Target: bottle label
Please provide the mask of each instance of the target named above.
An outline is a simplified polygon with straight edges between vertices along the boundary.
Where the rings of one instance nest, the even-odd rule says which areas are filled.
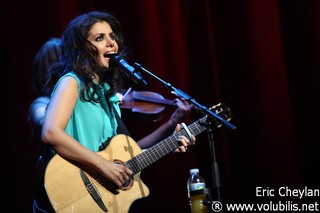
[[[194,184],[190,184],[189,188],[190,186],[190,191],[200,190],[205,188],[205,186],[206,188],[205,183],[192,183]]]

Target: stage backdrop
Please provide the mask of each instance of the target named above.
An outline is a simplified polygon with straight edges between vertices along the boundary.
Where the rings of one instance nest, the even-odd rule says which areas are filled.
[[[1,168],[2,194],[1,203],[16,212],[31,212],[33,180],[36,162],[35,143],[31,140],[27,118],[28,106],[37,95],[33,90],[31,85],[32,63],[34,56],[44,42],[51,37],[59,37],[68,22],[77,15],[94,10],[101,10],[109,12],[118,17],[123,25],[127,45],[133,52],[130,62],[137,62],[160,78],[187,93],[199,103],[207,107],[219,103],[227,103],[233,112],[231,123],[237,127],[237,132],[232,132],[227,127],[213,128],[214,142],[209,144],[208,132],[198,135],[196,145],[183,154],[176,154],[165,157],[144,170],[141,175],[151,192],[150,197],[135,201],[129,212],[190,212],[187,194],[186,183],[191,168],[197,167],[207,182],[207,187],[213,187],[212,163],[215,158],[219,168],[224,203],[240,203],[261,202],[261,198],[256,196],[256,187],[275,189],[286,186],[292,189],[319,188],[318,164],[319,160],[318,139],[319,106],[320,26],[320,2],[300,0],[281,1],[273,0],[249,0],[229,1],[207,0],[131,0],[79,1],[73,0],[35,1],[8,1],[1,7],[2,33],[2,70],[1,74],[2,106]],[[162,120],[152,123],[128,117],[124,118],[135,140],[152,131],[169,117],[173,107],[167,107]],[[167,100],[176,98],[161,83],[153,78],[146,76],[150,85],[144,89],[133,84],[133,89],[153,91],[163,95]],[[193,111],[185,122],[189,123],[202,116],[201,112]],[[279,202],[279,196],[263,197],[268,201]],[[286,197],[288,201],[294,198]]]

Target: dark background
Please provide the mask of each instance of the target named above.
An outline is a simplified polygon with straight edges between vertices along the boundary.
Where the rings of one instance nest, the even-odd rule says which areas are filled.
[[[219,165],[222,188],[222,196],[225,203],[236,203],[263,202],[255,194],[256,187],[275,188],[286,186],[292,189],[307,187],[311,189],[319,189],[318,163],[320,159],[318,147],[319,98],[320,34],[320,2],[315,0],[290,0],[286,1],[268,0],[239,0],[235,1],[201,0],[133,0],[129,1],[119,0],[91,1],[87,0],[27,1],[8,1],[1,6],[1,49],[2,53],[1,70],[2,111],[1,164],[1,204],[16,212],[31,212],[32,188],[36,158],[35,143],[31,140],[27,118],[28,106],[36,96],[31,84],[32,62],[36,53],[44,42],[51,37],[59,37],[68,22],[81,13],[93,10],[101,10],[109,12],[119,18],[123,25],[126,41],[133,53],[133,61],[138,62],[157,76],[188,94],[201,104],[208,107],[218,103],[227,103],[234,114],[231,121],[238,129],[237,133],[224,128],[214,128],[216,158]],[[169,155],[142,171],[142,178],[152,192],[149,197],[137,201],[131,206],[130,212],[190,212],[186,183],[191,168],[198,167],[208,186],[212,187],[210,144],[206,133],[197,136],[197,143],[184,154]],[[153,123],[125,118],[129,129],[136,140],[154,129],[167,119],[173,109],[167,106],[163,120]],[[150,78],[148,90],[161,94],[168,99],[175,98],[158,82]],[[193,111],[185,122],[189,123],[202,115]],[[278,201],[280,197],[265,197],[266,200]],[[285,197],[291,201],[295,197]],[[302,201],[307,203],[305,196]]]

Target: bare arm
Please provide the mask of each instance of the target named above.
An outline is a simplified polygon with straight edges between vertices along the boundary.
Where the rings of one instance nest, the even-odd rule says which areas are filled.
[[[49,97],[43,96],[36,98],[30,105],[28,113],[28,122],[30,125],[30,127],[31,133],[34,138],[37,145],[41,145],[42,144],[41,137],[41,131],[44,118],[46,110],[46,108],[49,102]]]
[[[169,136],[172,135],[175,130],[179,130],[181,126],[176,126],[183,121],[186,116],[191,110],[193,106],[186,101],[178,99],[176,99],[176,102],[177,108],[168,121],[162,125],[160,127],[150,134],[138,141],[139,146],[143,149],[145,149],[151,146]],[[190,143],[189,139],[185,137],[181,137],[179,141],[181,142],[182,146],[186,147],[187,146],[185,145]],[[195,141],[195,138],[193,138],[192,143],[196,142]],[[186,150],[180,149],[181,151],[185,151]]]

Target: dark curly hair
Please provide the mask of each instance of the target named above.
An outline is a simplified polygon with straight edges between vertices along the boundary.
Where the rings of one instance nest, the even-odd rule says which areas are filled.
[[[73,70],[84,84],[81,91],[81,98],[88,101],[95,100],[94,97],[95,92],[90,92],[90,89],[94,87],[93,79],[94,73],[103,73],[101,80],[108,83],[111,87],[111,92],[115,92],[119,90],[122,84],[121,74],[116,67],[109,68],[109,70],[101,72],[104,68],[101,67],[98,59],[98,51],[94,45],[93,45],[87,40],[89,31],[95,23],[106,21],[111,27],[115,36],[115,39],[119,47],[118,54],[124,56],[128,55],[125,47],[122,29],[120,22],[112,15],[106,12],[97,11],[93,11],[81,15],[72,20],[67,26],[62,36],[61,49],[61,56],[59,62],[53,65],[47,76],[46,87],[46,91],[49,95],[52,91],[54,86],[61,76]]]
[[[43,90],[45,83],[45,79],[47,74],[50,69],[51,65],[58,61],[60,56],[60,49],[61,39],[59,38],[52,37],[42,45],[40,49],[37,53],[33,61],[32,80],[34,90],[39,94],[37,95],[43,95]]]

